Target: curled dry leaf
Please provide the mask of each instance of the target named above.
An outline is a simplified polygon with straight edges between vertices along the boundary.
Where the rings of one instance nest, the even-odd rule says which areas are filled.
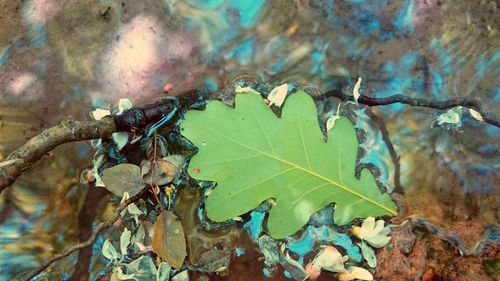
[[[356,103],[357,103],[358,100],[360,96],[359,90],[361,86],[362,79],[363,78],[359,77],[353,89],[353,96]]]
[[[177,165],[165,160],[158,160],[153,163],[147,161],[143,161],[141,168],[141,173],[144,183],[156,185],[160,186],[161,185],[165,185],[169,183],[176,177],[179,172],[179,168]]]
[[[186,256],[186,245],[183,228],[181,223],[173,213],[169,211],[163,211],[158,217],[154,225],[154,230],[152,242],[152,248],[155,253],[173,267],[179,269],[182,265]]]
[[[104,170],[102,180],[104,182],[106,189],[118,196],[123,197],[124,192],[128,192],[131,197],[135,196],[137,194],[144,188],[144,184],[141,178],[141,172],[139,167],[135,165],[125,163]]]
[[[357,279],[361,280],[365,280],[369,281],[373,280],[373,277],[371,273],[367,270],[363,268],[353,266],[348,269],[338,274],[338,277],[340,281],[348,281]]]

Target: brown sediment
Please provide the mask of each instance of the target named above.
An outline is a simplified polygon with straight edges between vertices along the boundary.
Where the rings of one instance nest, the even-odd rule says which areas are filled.
[[[178,192],[175,204],[175,211],[180,217],[187,241],[188,259],[191,264],[195,265],[199,263],[203,253],[216,248],[222,250],[233,249],[235,241],[239,240],[240,232],[236,227],[218,230],[208,230],[202,229],[197,213],[201,195],[201,191],[198,189],[192,188],[181,188]]]
[[[491,258],[500,258],[500,245],[488,245],[480,256],[464,256],[456,249],[448,243],[440,239],[438,236],[422,232],[415,231],[415,234],[404,227],[398,227],[393,229],[392,235],[392,241],[393,247],[387,247],[378,251],[377,255],[378,263],[378,268],[375,276],[375,280],[393,281],[408,280],[422,280],[423,277],[428,278],[430,268],[434,271],[432,280],[437,281],[468,281],[472,280],[479,281],[487,281],[495,279],[486,272],[483,265],[484,260]],[[456,226],[457,232],[470,233],[481,233],[483,225],[479,223],[472,223],[465,228],[460,225]],[[406,253],[405,248],[410,248],[410,252]],[[413,242],[412,248],[407,245]]]

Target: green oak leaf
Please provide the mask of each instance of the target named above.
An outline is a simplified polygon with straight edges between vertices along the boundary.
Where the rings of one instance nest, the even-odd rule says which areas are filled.
[[[270,233],[274,238],[282,238],[294,233],[306,224],[312,214],[330,203],[335,202],[334,222],[338,225],[350,223],[353,218],[396,214],[396,206],[388,194],[381,193],[369,169],[363,169],[359,179],[355,177],[355,170],[358,142],[354,127],[347,118],[342,117],[336,121],[334,126],[328,133],[326,143],[318,122],[316,105],[311,97],[303,92],[297,92],[288,98],[282,112],[281,119],[275,116],[257,93],[237,93],[234,109],[219,101],[209,101],[204,111],[190,110],[185,115],[185,119],[181,124],[181,133],[200,149],[191,159],[188,169],[190,176],[198,180],[216,181],[217,185],[206,201],[207,216],[214,221],[228,220],[252,210],[267,199],[273,198],[275,202],[270,211],[267,226]]]

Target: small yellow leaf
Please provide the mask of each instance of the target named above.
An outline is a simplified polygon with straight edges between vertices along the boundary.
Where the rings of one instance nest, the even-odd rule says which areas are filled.
[[[152,242],[152,248],[155,253],[172,266],[179,269],[182,265],[186,256],[186,243],[183,228],[181,223],[173,213],[169,211],[163,211],[158,217],[154,225],[153,230],[154,230]]]

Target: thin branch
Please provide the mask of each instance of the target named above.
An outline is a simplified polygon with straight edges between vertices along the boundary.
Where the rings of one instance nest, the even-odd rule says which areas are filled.
[[[365,111],[369,117],[376,123],[380,130],[382,135],[383,140],[385,143],[392,160],[395,169],[394,178],[394,192],[401,193],[399,194],[404,194],[404,190],[401,184],[400,177],[400,158],[395,149],[393,144],[390,139],[388,131],[382,118],[376,114],[369,108]]]
[[[85,196],[84,203],[81,209],[78,213],[78,222],[79,226],[78,229],[79,236],[78,234],[79,241],[86,241],[92,234],[92,226],[97,213],[97,208],[94,207],[108,194],[111,193],[104,188],[95,188],[94,185],[87,185],[86,187],[87,191]],[[89,279],[89,267],[92,257],[92,249],[90,248],[81,249],[78,253],[78,258],[75,265],[75,269],[69,281],[83,281]],[[81,187],[85,187],[82,184]]]
[[[78,121],[69,120],[65,121],[54,127],[45,130],[32,138],[22,146],[10,154],[5,161],[0,163],[0,193],[9,186],[25,171],[33,164],[49,152],[61,144],[78,141],[105,138],[110,137],[113,132],[120,131],[140,130],[153,123],[173,110],[175,102],[167,99],[154,103],[143,108],[134,107],[125,111],[120,115],[115,115],[98,120]]]
[[[458,98],[442,101],[436,101],[431,99],[421,98],[414,98],[398,94],[382,98],[376,98],[364,95],[361,95],[356,102],[369,106],[380,106],[400,103],[420,107],[424,107],[442,110],[450,109],[454,107],[461,106],[474,109],[480,113],[483,118],[484,122],[500,128],[500,122],[489,112],[481,107],[478,99],[468,97]],[[345,94],[338,90],[329,90],[317,98],[335,97],[344,101],[353,101],[354,97],[351,95]]]
[[[50,266],[51,264],[72,254],[73,252],[92,246],[95,242],[100,232],[107,228],[111,226],[117,221],[120,216],[120,213],[130,204],[136,201],[142,197],[148,189],[144,188],[143,190],[136,195],[128,199],[118,206],[114,212],[112,218],[104,222],[99,223],[97,227],[93,231],[88,240],[73,246],[60,253],[55,255],[43,264],[33,270],[26,275],[23,279],[27,281],[35,277]]]

